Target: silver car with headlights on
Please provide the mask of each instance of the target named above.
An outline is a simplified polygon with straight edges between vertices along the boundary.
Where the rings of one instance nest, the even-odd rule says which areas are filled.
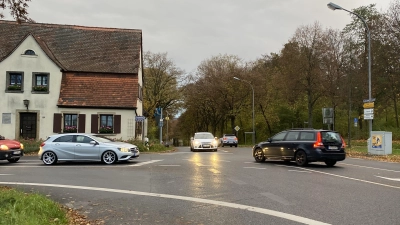
[[[107,164],[112,164],[118,161],[125,161],[139,157],[140,153],[137,146],[129,143],[119,142],[113,140],[97,134],[75,133],[63,133],[65,134],[60,134],[49,136],[47,140],[40,145],[40,149],[38,155],[45,165],[49,165],[57,163],[57,161],[101,161]]]
[[[191,136],[190,146],[190,150],[193,151],[198,151],[202,150],[203,151],[207,150],[212,151],[217,151],[217,148],[219,143],[218,138],[213,136],[212,133],[206,132],[196,132],[192,138]]]

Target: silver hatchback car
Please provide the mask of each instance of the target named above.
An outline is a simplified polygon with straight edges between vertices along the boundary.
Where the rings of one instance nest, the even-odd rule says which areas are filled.
[[[57,163],[57,161],[101,161],[107,164],[112,164],[118,161],[125,161],[130,159],[139,157],[140,152],[137,146],[129,143],[121,142],[117,142],[113,140],[97,134],[75,133],[63,133],[65,134],[60,134],[49,136],[48,139],[41,144],[38,155],[45,165],[49,165]]]

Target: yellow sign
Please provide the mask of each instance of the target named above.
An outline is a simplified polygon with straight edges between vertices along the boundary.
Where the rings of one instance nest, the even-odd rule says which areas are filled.
[[[364,109],[369,108],[374,108],[374,102],[366,102],[368,103],[364,103],[363,106]]]

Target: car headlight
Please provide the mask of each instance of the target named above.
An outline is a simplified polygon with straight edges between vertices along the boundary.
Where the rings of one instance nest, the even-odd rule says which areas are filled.
[[[120,150],[122,152],[129,152],[131,151],[127,148],[123,148],[125,147],[121,148],[118,148],[118,150]]]
[[[217,146],[218,145],[218,141],[216,140],[215,140],[212,142],[214,146]]]
[[[199,145],[201,143],[198,141],[194,141],[194,145]]]
[[[20,149],[23,150],[24,148],[24,146],[21,142],[20,144]]]
[[[7,145],[0,145],[0,150],[9,150],[9,149]]]

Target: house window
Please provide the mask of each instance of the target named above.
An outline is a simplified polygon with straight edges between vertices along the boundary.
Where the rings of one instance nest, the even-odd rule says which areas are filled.
[[[78,115],[76,114],[64,114],[64,126],[63,133],[76,133],[78,129],[77,125],[78,123]]]
[[[25,51],[24,54],[25,55],[36,55],[36,54],[33,50],[29,49]]]
[[[23,72],[7,72],[6,75],[6,89],[7,91],[16,92],[22,92],[23,90],[23,86],[24,76]]]
[[[113,124],[114,120],[113,119],[113,115],[100,115],[100,120],[99,133],[113,133]]]
[[[35,93],[37,92],[48,93],[49,91],[49,74],[45,73],[33,73],[32,80],[33,84],[32,89]]]

